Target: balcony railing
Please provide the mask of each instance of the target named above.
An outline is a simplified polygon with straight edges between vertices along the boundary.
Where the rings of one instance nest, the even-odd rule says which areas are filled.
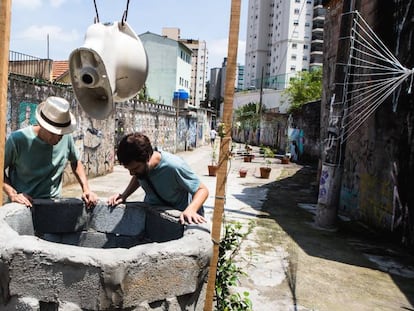
[[[52,67],[52,60],[48,59],[41,59],[36,57],[21,53],[12,51],[9,51],[9,73],[17,74],[19,75],[37,78],[45,80],[50,80],[51,73]]]

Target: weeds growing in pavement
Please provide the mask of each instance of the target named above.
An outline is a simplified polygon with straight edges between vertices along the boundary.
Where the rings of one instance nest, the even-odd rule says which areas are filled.
[[[216,311],[252,311],[252,303],[247,292],[240,293],[231,291],[231,287],[237,286],[239,282],[239,277],[247,275],[241,268],[236,265],[234,258],[237,254],[243,240],[252,230],[252,223],[250,223],[247,232],[241,232],[242,226],[239,222],[226,224],[224,230],[224,235],[219,244],[219,254],[215,287],[216,293]]]

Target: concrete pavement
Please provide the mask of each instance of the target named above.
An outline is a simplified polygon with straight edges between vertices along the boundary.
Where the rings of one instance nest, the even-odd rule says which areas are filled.
[[[229,162],[227,180],[224,222],[235,220],[241,222],[246,230],[249,222],[253,222],[253,230],[243,242],[237,261],[247,275],[236,290],[249,292],[254,311],[317,310],[321,311],[376,310],[414,310],[414,258],[396,246],[363,227],[346,221],[342,222],[336,231],[325,231],[315,227],[313,221],[313,214],[315,210],[317,182],[314,168],[293,164],[282,165],[277,158],[271,162],[272,171],[269,179],[259,179],[259,167],[265,162],[254,147],[256,158],[250,163],[243,162],[242,158],[237,156]],[[206,215],[208,219],[212,218],[216,185],[216,178],[209,176],[207,166],[210,162],[212,149],[209,145],[178,154],[192,167],[209,189],[210,194],[205,204]],[[124,190],[130,178],[128,171],[120,166],[116,166],[113,173],[89,180],[91,189],[103,199]],[[76,197],[80,195],[79,185],[64,186],[64,196]],[[140,201],[145,193],[139,190],[128,199],[132,201]],[[241,167],[248,169],[247,178],[240,178],[238,172]]]

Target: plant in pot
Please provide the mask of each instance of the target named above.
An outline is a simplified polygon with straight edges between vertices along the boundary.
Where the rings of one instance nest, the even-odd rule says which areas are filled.
[[[272,163],[270,159],[273,158],[274,158],[274,153],[271,148],[267,147],[264,147],[263,150],[264,150],[264,154],[265,166],[260,167],[260,174],[261,178],[265,178],[265,179],[269,178],[271,170],[270,164]]]
[[[245,162],[251,162],[254,157],[253,153],[252,155],[251,153],[252,149],[246,142],[245,146],[244,161]]]
[[[247,171],[249,171],[245,168],[240,168],[239,170],[239,174],[240,178],[245,178],[247,174]]]
[[[208,164],[208,168],[209,176],[216,176],[217,171],[218,167],[217,162],[217,153],[216,146],[214,143],[211,156],[211,162],[209,166]]]

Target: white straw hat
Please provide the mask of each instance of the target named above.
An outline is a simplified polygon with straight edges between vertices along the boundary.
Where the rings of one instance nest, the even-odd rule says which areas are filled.
[[[36,117],[39,124],[44,128],[50,132],[58,135],[62,135],[70,133],[74,131],[76,123],[76,121],[73,115],[69,110],[70,106],[68,101],[62,98],[51,96],[53,97],[48,97],[45,101],[38,105],[36,112]]]

